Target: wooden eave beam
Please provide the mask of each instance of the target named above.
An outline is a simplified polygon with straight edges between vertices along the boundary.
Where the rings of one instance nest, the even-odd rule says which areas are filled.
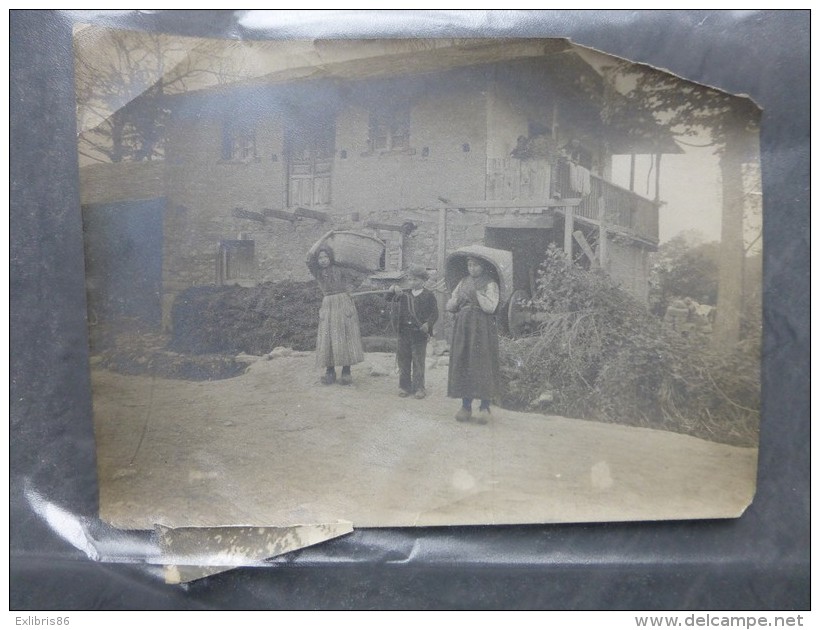
[[[263,209],[262,214],[267,217],[275,218],[290,221],[291,223],[295,222],[298,217],[295,213],[277,209]]]
[[[235,218],[239,218],[251,220],[263,223],[266,221],[264,215],[258,212],[244,210],[243,208],[234,208],[231,212],[231,216]]]
[[[297,207],[295,210],[295,216],[309,218],[322,222],[328,221],[329,217],[328,213],[324,212],[301,207]]]

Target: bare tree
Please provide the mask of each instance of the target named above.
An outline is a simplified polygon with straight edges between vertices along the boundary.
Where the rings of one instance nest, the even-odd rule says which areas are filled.
[[[162,158],[166,124],[169,113],[168,96],[236,80],[242,77],[237,66],[218,43],[149,33],[93,29],[88,32],[79,31],[76,39],[75,76],[78,110],[78,127],[81,131],[80,150],[85,157],[102,162],[144,161]]]

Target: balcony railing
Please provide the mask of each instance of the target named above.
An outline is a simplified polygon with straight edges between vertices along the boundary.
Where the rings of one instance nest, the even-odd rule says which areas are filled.
[[[486,199],[496,201],[510,201],[511,208],[519,200],[552,199],[581,199],[580,205],[574,208],[575,215],[596,221],[603,219],[609,225],[619,227],[624,231],[653,242],[658,241],[658,204],[629,190],[620,187],[586,170],[580,170],[563,159],[553,165],[546,160],[522,160],[510,158],[488,160],[487,168]]]
[[[581,198],[581,204],[574,209],[576,215],[597,221],[603,219],[606,223],[620,227],[636,235],[656,242],[658,238],[658,204],[635,193],[611,183],[599,176],[579,167],[575,167],[566,161],[561,161],[552,167],[552,179],[551,194],[552,198]]]

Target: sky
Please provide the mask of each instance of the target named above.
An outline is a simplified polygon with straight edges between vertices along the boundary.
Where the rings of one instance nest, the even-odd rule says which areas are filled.
[[[721,196],[719,163],[713,147],[700,148],[683,147],[687,152],[676,155],[664,155],[661,162],[660,198],[664,203],[660,210],[659,225],[659,241],[664,242],[681,232],[694,229],[702,233],[707,241],[719,241],[721,237]],[[636,157],[636,173],[635,184],[636,192],[650,198],[654,198],[655,171],[650,172],[651,156],[641,155]],[[613,161],[612,175],[613,183],[625,188],[629,188],[629,156],[617,156]],[[650,185],[647,191],[647,178]]]
[[[660,208],[659,227],[659,238],[662,243],[683,231],[694,230],[701,232],[707,241],[720,241],[721,219],[721,192],[719,162],[712,146],[703,147],[690,145],[706,145],[710,139],[703,133],[680,139],[686,144],[678,143],[684,153],[664,155],[661,162],[660,198],[665,204]],[[654,199],[655,172],[651,170],[652,158],[648,154],[636,158],[635,192]],[[603,75],[612,67],[615,57],[577,45],[575,49],[580,56]],[[629,189],[630,156],[614,156],[612,170],[613,183]],[[615,88],[625,94],[635,86],[635,78],[627,74],[618,74],[615,79]]]

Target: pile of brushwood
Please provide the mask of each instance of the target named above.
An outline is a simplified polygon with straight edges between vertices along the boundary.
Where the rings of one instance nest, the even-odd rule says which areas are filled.
[[[545,321],[528,336],[519,339],[501,338],[500,357],[503,381],[502,404],[508,408],[538,410],[559,415],[674,431],[733,445],[750,446],[757,445],[760,399],[760,330],[731,350],[712,349],[707,338],[687,338],[669,329],[643,305],[615,286],[605,274],[587,271],[569,263],[561,251],[552,247],[538,273],[537,290],[530,306],[544,315]]]
[[[281,281],[264,283],[254,287],[226,286],[195,286],[182,291],[176,298],[172,311],[172,336],[169,347],[176,351],[194,354],[223,353],[263,355],[280,346],[304,351],[315,349],[319,313],[322,297],[316,282]],[[381,295],[368,295],[355,298],[362,335],[379,335],[389,328],[389,316],[387,303]]]

